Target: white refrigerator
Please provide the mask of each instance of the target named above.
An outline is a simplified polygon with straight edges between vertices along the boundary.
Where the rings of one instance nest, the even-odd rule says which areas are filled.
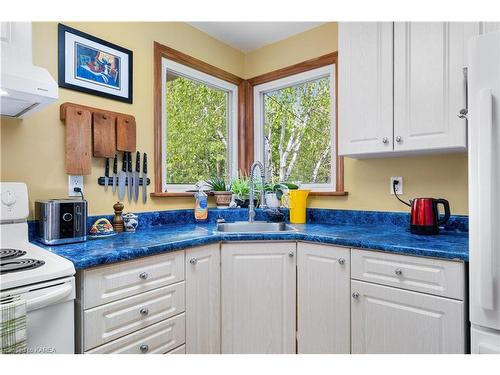
[[[471,40],[469,48],[468,91],[468,128],[469,150],[469,284],[471,335],[471,353],[500,353],[500,31],[475,37]]]

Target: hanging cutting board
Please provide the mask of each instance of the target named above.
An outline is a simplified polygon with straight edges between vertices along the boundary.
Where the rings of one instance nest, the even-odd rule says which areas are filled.
[[[86,175],[91,174],[92,143],[92,115],[90,111],[83,109],[70,106],[66,108],[65,117],[65,139],[65,169],[67,174],[72,175]]]
[[[93,155],[96,157],[113,158],[116,152],[116,138],[115,125],[116,117],[104,112],[93,112]]]
[[[117,150],[121,151],[136,152],[136,125],[135,118],[131,116],[118,116],[116,124],[116,146]]]

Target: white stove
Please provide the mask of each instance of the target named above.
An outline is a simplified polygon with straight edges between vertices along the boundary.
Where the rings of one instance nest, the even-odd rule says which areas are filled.
[[[0,220],[0,299],[5,300],[17,296],[26,301],[27,321],[27,339],[28,353],[74,353],[74,301],[75,295],[74,278],[75,270],[72,262],[33,244],[28,241],[28,228],[27,219],[29,211],[27,187],[24,183],[8,183],[0,182],[1,203]]]

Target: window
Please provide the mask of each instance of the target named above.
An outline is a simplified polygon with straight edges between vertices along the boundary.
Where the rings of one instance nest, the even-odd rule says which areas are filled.
[[[162,129],[161,133],[162,191],[186,191],[194,188],[197,181],[209,179],[213,174],[229,179],[237,173],[237,86],[221,79],[166,58],[162,58],[161,62],[162,72],[162,94],[161,113]]]
[[[255,159],[264,162],[267,177],[276,181],[287,181],[300,183],[302,187],[320,191],[336,191],[336,162],[337,164],[335,138],[335,65],[330,64],[319,68],[267,82],[254,87],[254,149]]]

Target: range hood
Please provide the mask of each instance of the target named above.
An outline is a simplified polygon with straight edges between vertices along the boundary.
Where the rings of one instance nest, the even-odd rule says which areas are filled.
[[[58,86],[56,82],[47,70],[32,64],[31,23],[25,22],[1,22],[1,54],[0,77],[0,115],[12,118],[24,118],[40,110],[58,99]]]

